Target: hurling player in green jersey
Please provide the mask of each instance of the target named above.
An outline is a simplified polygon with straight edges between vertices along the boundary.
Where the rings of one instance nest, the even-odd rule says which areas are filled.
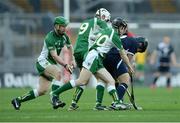
[[[54,30],[50,31],[46,36],[44,40],[44,44],[41,52],[39,57],[37,58],[36,67],[39,74],[39,87],[36,89],[34,89],[25,94],[25,95],[14,98],[11,102],[13,106],[16,110],[19,110],[22,102],[28,101],[34,99],[39,96],[44,95],[48,89],[51,82],[53,83],[57,83],[61,84],[64,82],[61,82],[61,70],[58,65],[58,64],[62,66],[67,70],[70,72],[72,71],[72,66],[73,64],[74,68],[76,65],[74,60],[73,55],[72,55],[72,65],[67,63],[60,57],[60,53],[63,47],[66,45],[66,47],[70,50],[71,54],[72,54],[73,54],[73,49],[70,41],[69,38],[65,32],[66,26],[68,25],[68,21],[63,17],[61,16],[59,16],[55,18],[54,23]],[[62,107],[66,104],[63,102],[58,102],[59,106],[63,106]],[[54,106],[53,108],[55,109],[59,107]]]
[[[82,64],[84,60],[84,55],[88,52],[88,48],[92,45],[94,41],[91,41],[93,36],[99,32],[100,31],[108,27],[108,25],[110,22],[110,20],[111,16],[109,11],[104,8],[99,8],[101,9],[98,9],[95,15],[95,17],[84,21],[81,25],[79,31],[77,39],[75,44],[74,51],[74,55],[77,66],[81,69],[82,68]],[[72,103],[69,108],[69,110],[73,110],[78,108],[79,107],[75,104],[77,103],[79,99],[82,94],[85,87],[86,86],[78,86],[75,91],[73,95]],[[91,79],[95,78],[92,75]]]
[[[100,36],[96,39],[95,43],[91,46],[83,62],[82,68],[78,79],[74,80],[71,80],[67,83],[57,89],[51,93],[52,99],[52,105],[55,107],[61,107],[59,106],[61,103],[58,104],[59,100],[59,95],[63,92],[78,86],[85,85],[88,83],[89,78],[93,75],[102,80],[107,84],[107,90],[110,95],[115,103],[115,109],[117,110],[121,109],[122,110],[127,109],[126,105],[122,104],[119,99],[115,88],[115,81],[109,72],[104,68],[103,64],[103,60],[105,57],[105,56],[112,47],[115,47],[119,49],[119,54],[127,66],[128,69],[130,74],[133,74],[134,72],[133,67],[132,67],[126,54],[124,49],[123,49],[121,41],[119,35],[124,34],[126,30],[126,26],[128,25],[122,25],[118,20],[116,23],[112,25],[114,27],[112,28],[108,28],[103,30],[99,32]],[[102,105],[100,105],[95,106],[98,107]]]
[[[82,64],[84,56],[84,54],[88,51],[89,43],[91,43],[91,41],[90,37],[95,33],[97,33],[102,30],[108,27],[107,22],[111,21],[110,20],[110,14],[106,9],[102,8],[100,9],[96,12],[96,13],[94,18],[86,20],[81,24],[78,35],[74,48],[74,53],[75,59],[77,63],[77,66],[80,68],[82,68]]]

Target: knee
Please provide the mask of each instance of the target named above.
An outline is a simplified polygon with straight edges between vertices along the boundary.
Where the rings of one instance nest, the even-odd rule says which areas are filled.
[[[81,85],[85,85],[89,84],[85,81],[86,82],[81,82]]]
[[[123,74],[125,75],[120,75],[118,78],[118,82],[123,83],[129,84],[131,80],[130,76],[128,75],[130,74]]]
[[[83,85],[87,85],[88,84],[88,80],[85,80],[77,79],[76,82],[78,86]]]
[[[123,79],[125,80],[120,82],[127,84],[128,85],[129,85],[131,80],[130,76],[129,76],[125,79]]]
[[[60,82],[61,78],[61,72],[59,71],[57,71],[55,76],[56,80],[59,80]]]
[[[109,81],[110,86],[111,85],[115,85],[115,80],[113,79]]]

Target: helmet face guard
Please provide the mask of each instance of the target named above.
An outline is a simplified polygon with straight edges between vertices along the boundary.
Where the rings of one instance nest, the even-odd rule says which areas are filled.
[[[138,49],[140,49],[139,53],[140,51],[141,53],[146,51],[146,50],[148,46],[148,42],[146,38],[142,37],[139,37],[137,38],[138,42]]]
[[[126,28],[127,26],[127,22],[119,17],[115,18],[112,22],[112,26],[117,29],[119,29],[119,27],[123,27]]]
[[[98,9],[95,15],[95,17],[99,17],[100,19],[105,21],[108,22],[110,21],[111,15],[109,11],[104,8],[99,8],[101,9]]]
[[[121,35],[122,35],[127,32],[127,22],[119,17],[115,18],[112,22],[112,26],[116,29],[117,29],[118,34]]]

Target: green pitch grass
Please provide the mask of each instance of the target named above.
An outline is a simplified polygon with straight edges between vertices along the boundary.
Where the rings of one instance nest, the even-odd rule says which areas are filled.
[[[80,108],[76,111],[67,111],[72,98],[72,94],[74,90],[71,90],[62,94],[62,99],[68,104],[62,109],[53,110],[50,103],[49,99],[49,95],[46,95],[31,101],[22,104],[21,110],[17,111],[12,107],[11,103],[11,99],[19,95],[21,95],[30,89],[24,89],[18,88],[14,89],[6,89],[0,88],[0,121],[3,122],[15,121],[17,122],[42,121],[51,122],[60,121],[65,122],[72,121],[76,122],[80,121],[85,122],[95,121],[100,122],[107,121],[105,122],[122,121],[137,121],[137,122],[141,121],[145,122],[152,121],[159,121],[163,122],[164,121],[169,122],[176,121],[180,121],[180,88],[173,88],[172,90],[168,90],[165,88],[157,88],[156,90],[152,90],[148,88],[139,87],[135,87],[135,98],[138,105],[143,107],[144,111],[137,111],[133,109],[128,111],[96,111],[92,110],[95,104],[95,89],[86,89],[84,94],[81,99],[79,103]],[[111,102],[111,97],[105,92],[104,104],[108,106]],[[125,100],[128,101],[126,96]]]

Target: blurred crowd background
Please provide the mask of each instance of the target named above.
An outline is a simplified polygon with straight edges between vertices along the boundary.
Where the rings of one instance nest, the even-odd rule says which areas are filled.
[[[1,0],[0,3],[0,73],[0,87],[19,87],[29,85],[33,83],[38,83],[36,81],[37,70],[36,72],[35,65],[36,59],[40,53],[43,43],[44,37],[48,31],[53,30],[53,23],[54,17],[60,15],[64,17],[65,9],[68,9],[67,3],[65,4],[64,0]],[[128,21],[129,25],[129,30],[138,36],[142,36],[146,37],[149,41],[149,46],[147,52],[144,54],[139,54],[137,57],[137,64],[143,64],[145,68],[141,69],[142,68],[137,69],[136,84],[141,85],[147,85],[149,86],[152,81],[152,73],[156,70],[156,65],[150,65],[148,59],[153,50],[156,48],[158,43],[162,41],[164,36],[168,36],[170,38],[171,42],[174,47],[178,62],[180,59],[180,0],[68,0],[69,4],[69,21],[71,22],[68,28],[68,33],[70,37],[73,44],[75,42],[78,30],[79,24],[84,20],[93,17],[97,9],[103,7],[110,11],[112,19],[118,16],[123,18]],[[172,67],[171,72],[173,73],[172,82],[172,86],[180,86],[180,79],[179,68]],[[166,85],[162,77],[159,81],[159,86],[162,86]]]

